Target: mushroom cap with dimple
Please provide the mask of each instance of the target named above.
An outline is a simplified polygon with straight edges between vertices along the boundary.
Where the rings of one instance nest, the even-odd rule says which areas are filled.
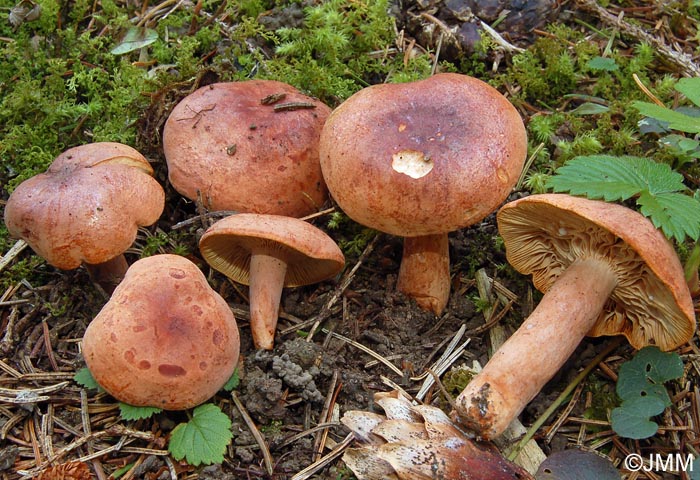
[[[359,223],[387,233],[402,236],[419,236],[446,233],[478,222],[492,212],[504,201],[519,177],[527,152],[526,131],[518,111],[501,93],[483,81],[462,74],[446,73],[409,83],[372,85],[354,94],[333,111],[323,128],[320,144],[321,167],[330,193],[346,214]]]
[[[589,336],[624,335],[637,350],[652,343],[663,350],[671,350],[689,341],[695,331],[696,320],[692,300],[684,276],[683,268],[672,245],[649,220],[639,213],[621,205],[560,194],[544,194],[525,197],[505,205],[497,215],[499,232],[503,238],[509,263],[521,273],[532,276],[535,287],[545,293],[564,270],[577,259],[594,257],[606,261],[617,277],[617,285],[593,329],[589,332]]]
[[[77,268],[81,263],[98,264],[106,262],[126,251],[134,242],[139,226],[151,225],[157,221],[164,208],[164,190],[153,177],[153,171],[148,161],[136,150],[126,145],[112,142],[97,142],[68,149],[56,158],[46,171],[22,182],[12,193],[5,207],[4,217],[9,233],[26,241],[36,253],[58,268],[67,270]]]
[[[276,215],[250,214],[237,214],[222,219],[213,224],[200,239],[199,247],[202,255],[211,266],[236,282],[248,285],[250,281],[249,275],[251,256],[255,253],[276,257],[287,265],[287,271],[284,286],[293,287],[316,283],[336,275],[344,267],[344,255],[334,241],[322,231],[304,220]]]
[[[201,404],[220,390],[232,375],[238,362],[240,342],[236,321],[230,307],[208,284],[204,275],[194,263],[178,255],[164,254],[144,258],[135,262],[130,268],[108,302],[88,326],[82,341],[83,354],[88,367],[98,384],[115,398],[130,405],[159,407],[168,410],[182,410]]]
[[[318,100],[303,94],[291,85],[274,80],[249,80],[238,82],[221,82],[199,88],[177,104],[164,125],[163,144],[170,182],[180,194],[194,201],[201,199],[205,207],[214,210],[275,214],[299,217],[315,212],[327,199],[327,189],[323,179],[319,162],[318,145],[321,129],[331,109]]]

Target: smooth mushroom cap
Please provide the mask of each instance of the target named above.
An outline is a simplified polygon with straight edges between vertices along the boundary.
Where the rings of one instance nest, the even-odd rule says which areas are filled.
[[[521,117],[510,102],[495,89],[482,81],[465,75],[446,73],[411,83],[373,85],[354,94],[332,112],[323,129],[320,144],[321,166],[330,192],[344,212],[359,223],[390,234],[408,237],[450,232],[479,221],[497,208],[507,196],[516,182],[526,157],[527,146],[526,133]]]
[[[236,322],[229,306],[208,284],[204,276],[194,263],[177,255],[163,254],[138,260],[132,265],[108,302],[89,325],[83,337],[82,345],[85,361],[95,380],[115,398],[130,405],[158,407],[169,410],[180,410],[194,407],[212,397],[230,378],[237,364],[239,355],[239,335]]]
[[[200,239],[199,248],[203,257],[212,267],[238,283],[248,285],[250,281],[249,275],[251,255],[255,252],[263,252],[267,255],[276,257],[288,265],[284,286],[295,287],[316,283],[336,275],[344,267],[344,256],[335,242],[322,231],[305,221],[285,216],[254,214],[237,214],[222,219],[213,224]]]
[[[192,200],[197,200],[200,193],[204,206],[212,210],[230,210],[242,212],[265,213],[300,217],[318,210],[328,197],[319,162],[318,145],[321,129],[331,109],[318,100],[307,96],[288,84],[270,80],[251,80],[240,82],[218,83],[202,87],[186,97],[176,105],[165,124],[163,134],[163,146],[169,172],[169,180],[179,193]]]
[[[157,221],[164,208],[164,190],[152,176],[153,171],[147,160],[136,150],[126,145],[110,142],[99,142],[71,148],[59,155],[45,172],[22,182],[12,193],[5,207],[4,218],[10,234],[25,240],[36,253],[58,268],[67,270],[77,268],[81,263],[100,264],[120,255],[130,247],[135,239],[138,227],[150,225]]]
[[[505,205],[498,213],[498,229],[505,243],[508,262],[519,272],[532,276],[535,287],[545,293],[564,270],[578,258],[594,257],[605,261],[616,274],[617,285],[596,324],[588,334],[592,336],[623,334],[636,349],[652,344],[663,350],[671,350],[689,341],[695,330],[695,317],[693,305],[682,267],[673,246],[649,220],[639,213],[620,205],[561,194],[542,194],[529,196]]]

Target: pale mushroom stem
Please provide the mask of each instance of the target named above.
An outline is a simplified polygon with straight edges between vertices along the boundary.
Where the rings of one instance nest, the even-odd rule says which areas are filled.
[[[473,378],[457,399],[456,412],[457,421],[483,438],[492,439],[500,435],[513,420],[556,373],[570,356],[585,335],[591,330],[617,283],[616,276],[608,263],[595,259],[577,260],[565,270],[547,292],[535,310],[512,336],[499,348],[480,373]]]
[[[271,350],[274,344],[274,337],[278,319],[279,307],[287,270],[287,264],[278,258],[264,253],[252,253],[250,264],[249,296],[250,300],[250,322],[252,339],[256,348],[260,349]]]
[[[128,263],[124,255],[120,254],[112,259],[99,264],[93,264],[83,263],[93,281],[101,286],[107,294],[111,295],[116,287],[123,279],[129,267]]]
[[[431,311],[437,315],[441,314],[448,302],[450,289],[449,254],[448,234],[439,234],[404,238],[403,254],[398,276],[397,285],[398,290],[414,299],[422,309]]]

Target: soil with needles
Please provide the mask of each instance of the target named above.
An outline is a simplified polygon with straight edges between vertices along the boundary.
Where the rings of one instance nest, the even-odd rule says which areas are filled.
[[[439,318],[416,307],[415,303],[396,291],[395,286],[401,255],[401,239],[382,234],[372,237],[361,252],[348,255],[345,271],[333,281],[284,291],[275,349],[271,352],[254,350],[248,326],[246,287],[232,284],[195,254],[191,256],[235,312],[242,335],[240,378],[235,394],[265,440],[271,454],[273,474],[267,472],[260,446],[230,394],[222,392],[213,399],[232,420],[234,437],[223,464],[196,468],[166,456],[168,434],[179,422],[188,420],[186,412],[163,412],[150,419],[126,422],[119,418],[118,404],[106,394],[82,390],[71,378],[84,364],[78,346],[84,330],[108,298],[90,280],[84,269],[62,273],[43,263],[36,268],[42,284],[21,282],[0,296],[1,327],[0,353],[0,478],[10,480],[24,478],[17,472],[45,464],[49,451],[65,465],[65,477],[40,477],[73,479],[106,478],[117,469],[132,464],[123,479],[192,479],[289,478],[316,461],[347,435],[348,430],[337,422],[344,411],[374,409],[373,393],[392,389],[391,382],[415,395],[449,342],[463,329],[460,343],[470,341],[453,366],[487,362],[491,341],[490,328],[497,323],[511,333],[539,300],[529,281],[508,268],[503,250],[498,245],[494,214],[476,225],[450,234],[452,295],[445,311]],[[664,429],[654,438],[636,443],[617,437],[605,421],[586,423],[585,418],[614,405],[614,383],[619,364],[634,353],[627,345],[616,349],[575,393],[569,410],[560,409],[545,425],[559,418],[558,434],[543,439],[546,427],[535,436],[545,454],[574,446],[601,451],[618,464],[627,453],[668,451],[686,443],[698,446],[697,427],[699,420],[697,346],[681,349],[688,366],[682,389],[675,385],[671,394],[675,404],[659,421]],[[193,87],[179,85],[161,95],[161,101],[144,114],[139,148],[155,162],[156,176],[166,189],[166,210],[157,226],[142,230],[128,259],[133,262],[150,235],[177,231],[195,253],[198,238],[215,217],[207,216],[172,190],[156,139],[172,105]],[[464,18],[466,6],[472,7],[488,23],[498,19],[504,8],[503,2],[416,2],[395,9],[406,34],[425,49],[436,49],[435,25],[459,26],[460,36],[441,51],[447,56],[472,48],[473,24]],[[528,5],[512,26],[508,40],[526,49],[544,22],[575,16],[577,6],[545,0],[537,2],[506,2],[512,10]],[[538,418],[580,369],[607,345],[608,339],[585,339],[575,354],[519,418],[527,426]],[[480,268],[493,280],[498,293],[493,316],[485,317],[474,275]],[[450,411],[448,395],[457,395],[458,378],[447,376],[429,389],[423,400]],[[318,470],[312,478],[353,478],[341,461],[336,459]],[[336,238],[345,233],[327,228],[328,213],[310,221]],[[196,79],[199,87],[216,81],[214,74],[205,74]],[[12,392],[31,389],[37,397],[20,400]],[[170,252],[173,245],[160,246],[160,253]],[[664,473],[647,478],[667,478]],[[32,254],[26,249],[18,258]]]

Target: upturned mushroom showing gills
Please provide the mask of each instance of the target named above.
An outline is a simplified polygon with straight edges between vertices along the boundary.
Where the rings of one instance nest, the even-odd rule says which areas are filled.
[[[205,233],[200,240],[199,246],[202,256],[212,267],[238,283],[249,285],[251,334],[256,348],[269,350],[273,348],[280,301],[283,288],[301,286],[316,283],[336,275],[344,267],[344,256],[335,242],[322,231],[307,222],[295,218],[273,215],[251,214],[237,214],[217,221]]]
[[[165,124],[163,134],[163,144],[170,182],[181,195],[194,201],[200,200],[210,210],[273,214],[300,217],[317,211],[327,198],[327,191],[319,165],[318,144],[321,129],[331,109],[318,100],[307,96],[288,84],[270,80],[248,80],[250,81],[217,83],[202,87],[186,97],[176,105]]]
[[[498,213],[498,229],[505,243],[507,259],[516,270],[532,277],[535,288],[546,293],[535,310],[498,350],[478,375],[474,377],[457,399],[456,416],[459,422],[485,438],[495,438],[554,375],[573,352],[584,336],[624,335],[633,347],[638,349],[651,344],[663,350],[672,350],[689,341],[694,334],[696,321],[692,301],[681,264],[671,244],[651,222],[639,213],[620,205],[559,194],[531,195],[505,205]]]
[[[136,150],[126,145],[110,142],[97,142],[68,149],[53,161],[46,172],[35,176],[23,182],[12,192],[5,207],[4,220],[11,235],[24,239],[35,252],[55,267],[66,270],[74,269],[84,264],[94,280],[110,294],[123,276],[128,266],[123,254],[134,242],[139,227],[151,225],[157,221],[164,208],[164,190],[153,177],[153,170],[147,160]]]
[[[448,233],[482,220],[503,202],[516,182],[526,157],[527,143],[524,125],[516,109],[493,87],[472,77],[449,73],[410,83],[373,85],[354,94],[332,112],[323,129],[320,144],[321,167],[330,193],[345,213],[356,222],[383,232],[404,237],[404,247],[397,288],[416,300],[423,309],[439,314],[447,304],[450,290]]]
[[[99,385],[115,398],[130,405],[159,407],[168,410],[183,410],[199,405],[207,400],[223,387],[235,370],[239,356],[239,335],[236,322],[229,306],[208,284],[203,274],[194,263],[178,255],[163,254],[144,258],[133,263],[109,301],[88,326],[82,341],[83,354],[89,370]]]

